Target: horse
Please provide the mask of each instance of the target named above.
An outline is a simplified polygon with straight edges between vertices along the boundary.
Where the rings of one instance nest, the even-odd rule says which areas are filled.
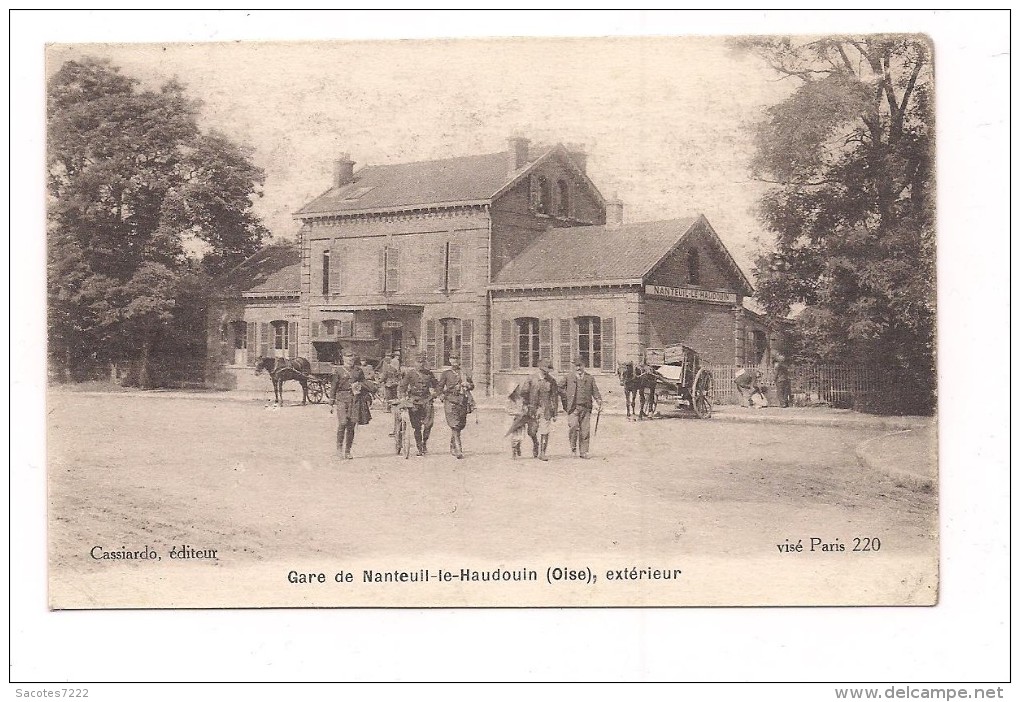
[[[641,419],[646,416],[650,416],[654,413],[656,405],[655,392],[657,381],[654,374],[650,371],[638,368],[635,363],[628,361],[618,365],[617,373],[621,385],[624,389],[627,418]],[[635,409],[635,403],[639,399],[639,406]]]
[[[307,381],[312,369],[307,358],[299,357],[291,359],[278,357],[260,357],[256,363],[256,376],[264,370],[268,373],[273,383],[276,405],[282,405],[282,387],[284,382],[290,380],[297,380],[302,387],[303,394],[302,405],[308,404],[308,392]]]

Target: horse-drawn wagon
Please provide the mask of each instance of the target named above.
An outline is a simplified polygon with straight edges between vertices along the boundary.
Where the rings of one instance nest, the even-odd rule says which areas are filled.
[[[327,362],[312,361],[310,364],[310,370],[307,381],[308,391],[308,398],[313,403],[320,404],[331,400],[329,395],[332,378],[336,368],[335,364]]]
[[[656,404],[660,401],[674,404],[679,409],[689,409],[699,418],[710,418],[712,413],[712,406],[710,396],[712,385],[712,376],[710,371],[703,367],[699,354],[689,347],[680,344],[659,348],[646,349],[646,364],[651,367],[656,378]]]

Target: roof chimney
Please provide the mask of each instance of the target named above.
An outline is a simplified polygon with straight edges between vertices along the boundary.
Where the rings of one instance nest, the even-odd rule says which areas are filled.
[[[338,188],[353,181],[353,170],[355,163],[350,157],[349,153],[342,153],[333,163],[333,187]]]
[[[623,224],[624,214],[624,203],[614,194],[611,199],[606,201],[606,226],[610,228],[618,228]]]
[[[512,174],[527,164],[529,155],[529,140],[523,137],[514,135],[507,139],[508,149],[508,173]]]
[[[584,144],[568,143],[564,145],[570,157],[578,167],[582,173],[586,173],[586,168],[588,155],[587,155]]]

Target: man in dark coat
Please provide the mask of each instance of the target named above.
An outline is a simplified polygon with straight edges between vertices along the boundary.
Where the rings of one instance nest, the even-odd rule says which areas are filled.
[[[792,399],[792,389],[789,364],[783,355],[777,354],[775,359],[774,368],[775,380],[777,393],[779,397],[780,405],[785,408],[791,407]]]
[[[376,389],[375,383],[366,379],[360,365],[359,358],[352,356],[344,356],[344,365],[334,372],[331,386],[332,402],[331,413],[336,413],[338,422],[337,429],[337,452],[345,459],[354,458],[351,453],[357,425],[367,425],[371,419],[370,406],[372,394]]]
[[[474,387],[470,374],[461,369],[459,354],[453,352],[450,356],[451,368],[444,371],[441,375],[438,382],[438,393],[443,398],[446,420],[451,429],[451,437],[450,442],[451,454],[460,459],[464,457],[461,439],[461,432],[466,426],[467,414],[473,410],[473,401],[471,393]]]
[[[583,360],[579,357],[574,359],[574,372],[568,374],[561,387],[563,407],[568,416],[569,437],[572,454],[578,454],[583,459],[587,459],[590,441],[590,421],[593,404],[597,402],[601,408],[602,399],[594,378],[586,372]]]
[[[399,394],[400,398],[411,402],[411,406],[408,410],[409,418],[414,431],[418,455],[427,455],[428,449],[427,444],[434,421],[434,399],[436,395],[437,380],[431,370],[427,368],[427,355],[423,353],[417,357],[415,366],[405,371],[400,379]]]
[[[390,436],[395,436],[399,423],[399,408],[392,402],[398,398],[398,393],[401,377],[401,373],[398,364],[394,362],[392,353],[387,352],[377,371],[377,379],[384,391],[384,398],[394,417],[394,426]]]
[[[518,385],[509,398],[520,403],[521,416],[515,418],[511,428],[512,457],[516,458],[521,456],[521,443],[525,429],[531,438],[533,446],[533,457],[547,462],[548,442],[552,424],[556,419],[560,402],[559,388],[555,380],[551,377],[552,363],[547,360],[541,360],[535,370],[535,374]]]

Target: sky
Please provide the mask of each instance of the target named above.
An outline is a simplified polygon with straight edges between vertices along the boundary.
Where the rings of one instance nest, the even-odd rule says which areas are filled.
[[[46,53],[48,74],[67,60],[87,56],[104,57],[149,88],[175,77],[186,85],[188,94],[202,100],[201,124],[252,148],[254,161],[266,171],[264,195],[255,207],[277,239],[294,237],[298,228],[291,214],[329,187],[332,159],[347,152],[359,165],[394,163],[503,151],[508,137],[517,133],[537,144],[580,143],[589,153],[589,174],[605,197],[618,196],[625,204],[625,220],[635,222],[705,214],[748,275],[759,243],[770,239],[753,213],[763,187],[751,179],[747,167],[753,148],[753,126],[766,107],[783,99],[795,86],[778,78],[753,57],[733,53],[723,37],[619,38],[613,37],[316,42],[271,42],[51,45]]]

